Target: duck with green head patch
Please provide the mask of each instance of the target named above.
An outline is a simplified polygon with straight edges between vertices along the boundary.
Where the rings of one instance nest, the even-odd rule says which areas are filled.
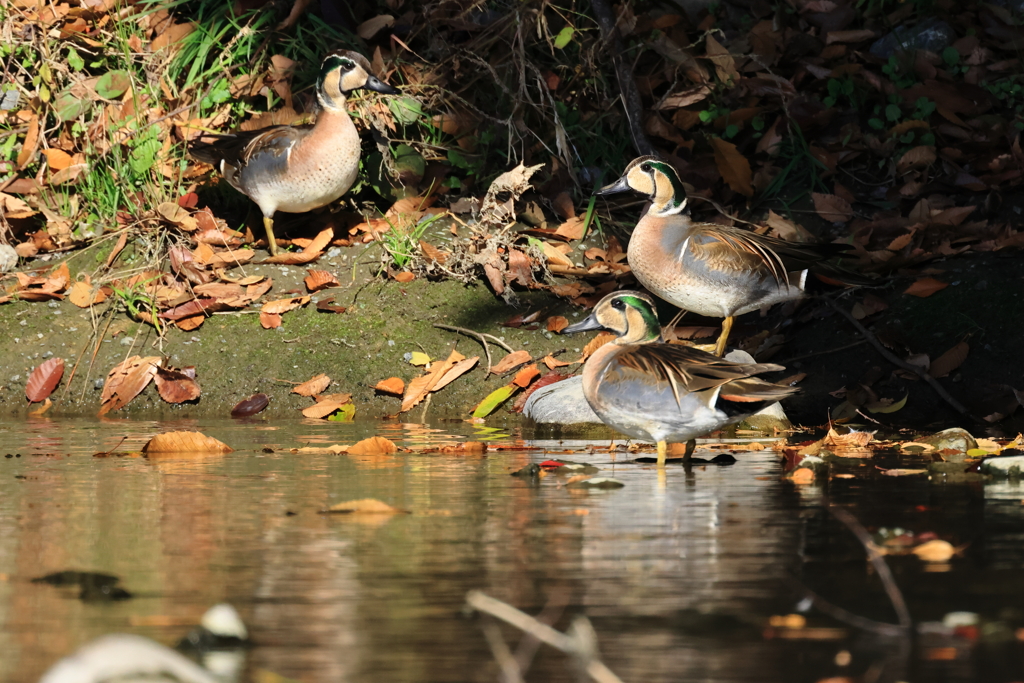
[[[301,126],[279,125],[253,131],[224,135],[207,135],[190,146],[192,156],[217,168],[232,186],[255,201],[262,212],[270,251],[276,255],[277,245],[273,231],[273,218],[276,212],[300,213],[324,206],[337,199],[349,189],[357,177],[360,154],[360,138],[346,108],[347,95],[358,89],[366,89],[385,94],[400,94],[399,90],[384,83],[372,75],[369,62],[360,54],[348,51],[335,51],[325,56],[316,85],[316,96],[321,109],[314,124]]]
[[[769,383],[755,377],[759,373],[785,369],[778,365],[731,362],[692,347],[663,343],[653,300],[646,294],[629,290],[612,293],[601,300],[587,319],[564,329],[562,334],[605,329],[616,335],[616,339],[595,351],[586,362],[583,373],[583,390],[587,401],[603,422],[628,436],[657,443],[659,467],[664,466],[669,442],[687,442],[686,459],[690,457],[698,437],[739,421],[772,403],[795,393],[799,389]]]
[[[638,281],[657,296],[681,308],[704,316],[725,318],[715,349],[716,356],[723,355],[734,317],[777,303],[804,297],[808,272],[812,272],[853,284],[872,283],[827,261],[849,250],[848,245],[794,243],[719,224],[693,222],[689,215],[686,192],[676,170],[665,161],[646,155],[631,162],[620,179],[594,193],[604,195],[632,190],[649,197],[652,203],[632,232],[627,251],[628,262]]]

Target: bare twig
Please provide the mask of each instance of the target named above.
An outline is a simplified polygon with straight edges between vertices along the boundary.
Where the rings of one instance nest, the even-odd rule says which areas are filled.
[[[577,659],[581,670],[598,683],[622,683],[621,679],[596,658],[596,638],[588,620],[584,617],[577,617],[566,634],[558,631],[506,603],[474,590],[469,592],[466,597],[467,603],[472,609],[489,614],[525,632],[554,648]]]
[[[501,634],[500,630],[494,620],[488,619],[482,623],[481,627],[492,653],[497,661],[502,673],[502,683],[524,683],[518,663]]]
[[[904,598],[882,554],[872,540],[870,536],[854,515],[844,508],[832,504],[826,501],[826,510],[839,520],[856,536],[863,546],[882,583],[899,620],[899,628],[906,630],[911,628],[912,620]]]
[[[799,585],[799,590],[804,593],[818,610],[847,625],[884,636],[897,636],[906,635],[905,629],[898,625],[881,622],[855,614],[830,602],[794,579]]]
[[[914,373],[929,384],[936,393],[942,399],[955,410],[962,415],[970,416],[968,410],[948,393],[940,383],[923,368],[906,362],[899,358],[891,352],[865,327],[851,314],[830,298],[823,299],[836,311],[849,321],[881,355],[892,364],[904,370]]]
[[[487,374],[489,374],[492,366],[492,360],[487,341],[489,339],[506,350],[510,353],[514,352],[512,348],[498,338],[489,334],[476,332],[472,330],[465,328],[440,324],[434,324],[433,327],[456,332],[473,337],[480,341],[484,348],[487,361]]]

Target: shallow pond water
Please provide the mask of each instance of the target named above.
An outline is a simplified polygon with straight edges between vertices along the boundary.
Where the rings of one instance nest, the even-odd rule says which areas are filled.
[[[496,681],[500,675],[477,619],[464,612],[466,592],[476,589],[535,615],[546,607],[563,630],[575,615],[587,615],[597,632],[602,659],[623,681],[818,681],[835,675],[858,680],[1012,681],[1024,676],[1019,640],[1024,622],[1024,488],[1015,483],[950,483],[924,476],[883,477],[874,469],[886,456],[840,463],[816,483],[802,486],[783,480],[780,459],[774,451],[742,452],[733,466],[669,467],[663,477],[625,452],[609,453],[608,442],[559,441],[518,427],[505,432],[463,424],[186,421],[37,420],[0,426],[0,681],[32,683],[57,660],[104,633],[136,633],[171,646],[215,603],[226,601],[238,608],[255,643],[246,656],[241,680],[271,680],[266,672],[307,682]],[[940,564],[893,551],[889,563],[917,624],[914,638],[873,635],[811,608],[803,626],[777,618],[806,606],[807,589],[860,617],[892,622],[896,617],[860,542],[824,508],[825,497],[851,511],[871,532],[934,534],[956,546],[959,554]],[[481,455],[399,454],[388,456],[296,454],[287,449],[353,442],[375,433],[411,448],[485,439],[504,448]],[[138,450],[154,433],[179,429],[204,431],[237,449],[228,455],[191,458],[93,457],[97,452]],[[626,485],[618,490],[568,489],[556,475],[531,483],[509,473],[553,457],[589,462]],[[77,591],[30,581],[62,569],[113,573],[134,597],[118,601],[82,600]],[[526,680],[575,681],[577,676],[566,656],[542,646]],[[319,511],[340,501],[373,497],[412,513],[389,516],[325,515]],[[956,610],[978,613],[978,621],[956,622]],[[513,649],[520,635],[502,627]]]

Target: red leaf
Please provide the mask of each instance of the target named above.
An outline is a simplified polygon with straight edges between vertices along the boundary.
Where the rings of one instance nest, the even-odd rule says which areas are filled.
[[[948,283],[941,281],[931,277],[923,277],[917,280],[906,289],[904,293],[923,298],[927,297],[949,286]]]
[[[60,381],[64,371],[64,363],[62,358],[54,357],[42,363],[33,370],[26,385],[26,398],[33,403],[42,401],[50,396]]]

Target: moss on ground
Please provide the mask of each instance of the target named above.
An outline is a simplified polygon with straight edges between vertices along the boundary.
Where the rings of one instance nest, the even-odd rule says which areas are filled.
[[[0,307],[0,324],[9,332],[0,341],[0,411],[10,415],[26,412],[25,381],[33,368],[52,354],[63,357],[66,365],[65,380],[55,393],[54,415],[95,414],[100,404],[99,380],[128,355],[163,355],[173,367],[195,366],[203,394],[197,403],[174,406],[163,402],[152,385],[117,414],[165,418],[227,415],[234,404],[258,391],[271,397],[267,415],[294,415],[313,401],[290,393],[292,386],[322,372],[333,378],[328,392],[351,392],[359,415],[376,417],[398,412],[399,399],[375,394],[373,385],[393,375],[408,381],[423,371],[403,360],[407,352],[423,351],[436,360],[445,358],[453,346],[468,357],[481,356],[478,367],[431,398],[429,413],[433,417],[465,417],[488,392],[510,381],[510,377],[485,376],[486,361],[481,344],[472,338],[432,326],[436,323],[467,328],[500,336],[514,349],[526,349],[536,358],[568,346],[567,359],[574,359],[587,339],[551,337],[542,326],[536,330],[505,328],[500,325],[518,312],[545,308],[545,315],[574,315],[571,306],[543,292],[522,293],[519,310],[506,305],[484,286],[421,280],[405,284],[362,278],[349,288],[322,291],[315,299],[335,294],[335,304],[348,307],[344,314],[318,312],[314,304],[285,314],[282,328],[263,330],[255,312],[212,315],[200,329],[186,333],[171,326],[162,344],[152,327],[129,320],[124,313],[114,313],[90,372],[89,364],[96,342],[88,340],[94,323],[101,332],[108,322],[100,305],[95,312],[77,308],[68,302],[33,303],[19,302]],[[275,279],[274,291],[283,298],[289,290],[300,288],[304,270],[267,266],[262,269]],[[79,366],[65,396],[66,379],[77,362]],[[494,363],[506,353],[491,343]],[[418,420],[424,411],[419,406],[412,413]]]

